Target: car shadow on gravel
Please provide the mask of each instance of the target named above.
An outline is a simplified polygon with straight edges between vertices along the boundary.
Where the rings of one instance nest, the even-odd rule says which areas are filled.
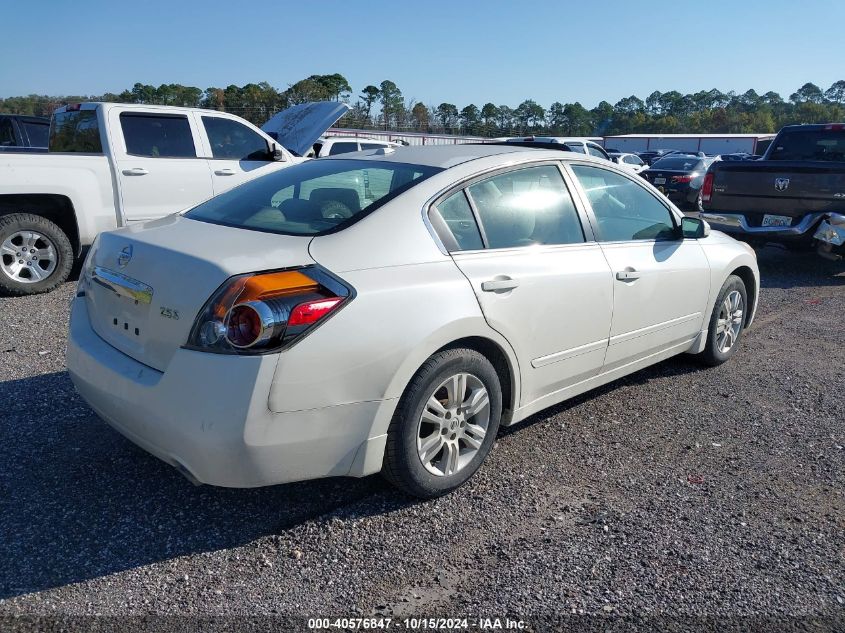
[[[779,288],[845,286],[845,261],[833,261],[827,260],[810,251],[791,251],[772,245],[756,249],[762,288]]]
[[[378,495],[387,488],[378,476],[363,479],[339,478],[244,490],[194,486],[168,465],[142,451],[105,424],[77,396],[66,372],[59,372],[0,383],[0,400],[3,404],[0,443],[0,599],[69,584],[189,554],[237,547],[262,536],[277,534],[296,525],[372,495],[392,499],[394,495]]]

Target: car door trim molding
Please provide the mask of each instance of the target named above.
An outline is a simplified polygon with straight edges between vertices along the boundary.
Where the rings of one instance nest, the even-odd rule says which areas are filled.
[[[697,312],[679,317],[653,325],[647,327],[610,337],[608,346],[612,346],[630,341],[651,334],[696,320],[700,320],[702,316],[702,312]]]
[[[559,362],[570,359],[595,351],[606,348],[608,344],[608,339],[600,339],[600,340],[585,344],[580,346],[541,357],[531,360],[531,366],[536,369],[543,367]]]

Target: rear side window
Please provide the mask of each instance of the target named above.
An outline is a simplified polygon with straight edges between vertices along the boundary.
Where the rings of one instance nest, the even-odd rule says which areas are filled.
[[[32,121],[23,121],[21,124],[29,139],[30,146],[35,147],[47,147],[49,136],[49,124],[45,123],[40,123]]]
[[[432,210],[430,218],[440,234],[445,230],[454,240],[453,244],[447,244],[448,250],[474,250],[483,249],[483,244],[479,230],[471,208],[468,202],[464,191],[462,190],[450,196],[441,202]],[[445,238],[443,242],[449,242]]]
[[[158,158],[196,158],[196,152],[190,127],[187,117],[178,115],[173,116],[153,115],[130,113],[123,113],[119,116],[126,145],[127,153],[131,155]]]
[[[272,159],[267,141],[255,131],[236,121],[224,118],[203,116],[202,121],[211,145],[213,158],[218,159],[268,161]]]
[[[102,147],[96,110],[74,110],[55,114],[51,121],[50,129],[49,148],[51,152],[102,153]]]
[[[329,155],[336,155],[346,153],[356,152],[359,151],[357,142],[339,142],[333,144],[330,149]]]
[[[815,130],[814,131],[798,130],[781,133],[776,139],[767,158],[771,160],[818,161],[845,161],[845,129]]]
[[[387,146],[385,144],[373,143],[361,143],[361,150],[368,150],[381,149]]]
[[[472,185],[467,190],[475,205],[489,248],[508,248],[539,244],[565,244],[585,242],[584,234],[573,201],[557,167],[546,165],[507,172]]]
[[[320,235],[334,232],[349,226],[392,199],[441,170],[433,167],[391,162],[369,161],[347,159],[331,161],[313,160],[298,164],[248,182],[195,207],[186,214],[188,218],[228,226],[289,235]]]
[[[662,239],[677,239],[672,213],[653,195],[643,187],[631,180],[614,172],[597,167],[582,165],[572,165],[572,169],[586,193],[598,225],[598,234],[600,241],[620,241]]]

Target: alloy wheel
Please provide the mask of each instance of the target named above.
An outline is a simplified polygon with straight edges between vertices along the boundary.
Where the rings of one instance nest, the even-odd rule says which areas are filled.
[[[742,296],[739,291],[733,289],[725,298],[720,308],[716,329],[716,340],[718,349],[721,353],[725,353],[731,349],[737,340],[742,327],[744,311],[744,305]]]
[[[417,439],[417,452],[422,463],[428,471],[438,476],[451,476],[466,467],[479,451],[487,434],[490,422],[490,400],[488,392],[481,380],[472,374],[462,372],[450,376],[435,388],[426,402],[418,424]]]
[[[0,246],[0,268],[6,276],[16,282],[27,284],[40,282],[47,278],[55,271],[58,261],[57,251],[52,241],[41,233],[29,230],[23,230],[14,233],[5,239]]]

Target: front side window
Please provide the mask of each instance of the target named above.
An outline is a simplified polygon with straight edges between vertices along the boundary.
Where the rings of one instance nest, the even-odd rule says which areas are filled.
[[[179,115],[155,115],[135,113],[121,113],[120,120],[128,154],[139,156],[157,158],[196,158],[196,152],[190,127],[187,117]]]
[[[202,121],[210,142],[213,158],[243,161],[271,161],[272,157],[266,139],[255,131],[240,123],[226,118],[203,116]]]
[[[52,117],[50,129],[49,150],[54,152],[102,153],[102,147],[96,110],[72,110],[58,113]]]
[[[349,226],[392,199],[441,170],[433,167],[391,162],[355,160],[313,160],[289,167],[248,182],[199,205],[186,213],[186,217],[215,224],[289,235],[320,235],[334,232]]]
[[[487,248],[508,248],[539,244],[567,244],[585,242],[584,234],[573,202],[557,166],[546,165],[526,168],[504,173],[472,185],[467,190],[475,205],[487,240]]]
[[[572,169],[586,193],[598,225],[597,232],[600,241],[618,241],[664,239],[677,239],[674,218],[668,208],[646,189],[630,179],[611,171],[598,167],[583,165],[572,165]]]
[[[356,152],[359,151],[357,142],[337,142],[332,145],[329,152],[329,155],[336,155],[346,153]]]

